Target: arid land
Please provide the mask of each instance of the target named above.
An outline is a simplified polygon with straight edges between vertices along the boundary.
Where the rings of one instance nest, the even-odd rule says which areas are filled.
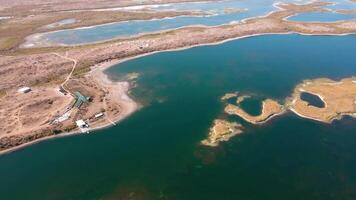
[[[106,11],[89,11],[67,12],[58,12],[42,13],[34,15],[12,15],[9,19],[0,20],[0,52],[9,51],[15,51],[16,48],[25,41],[25,38],[33,34],[36,34],[44,32],[91,26],[108,23],[132,20],[141,20],[158,19],[170,17],[197,15],[203,15],[204,13],[189,11],[164,11],[140,10],[130,11],[120,10],[116,11],[108,10]],[[61,23],[61,21],[65,21],[67,20],[72,20],[72,23]]]
[[[201,143],[203,145],[215,147],[219,145],[220,142],[227,141],[232,137],[238,134],[242,133],[242,125],[239,124],[235,122],[229,122],[225,120],[218,119],[213,122],[213,126],[210,129],[209,133],[208,138],[203,140]]]
[[[124,7],[133,6],[152,5],[159,4],[191,2],[197,2],[201,0],[119,0],[121,1],[113,0],[91,0],[89,4],[87,0],[49,0],[45,1],[41,0],[0,0],[0,6],[1,16],[26,15],[30,14],[47,13],[52,12],[75,11],[87,10],[100,9],[106,9]],[[211,1],[215,0],[210,0]]]
[[[237,115],[244,119],[245,120],[253,124],[255,124],[264,123],[270,119],[274,116],[282,114],[285,110],[285,108],[276,101],[269,99],[267,99],[262,102],[262,109],[261,114],[257,116],[253,116],[246,112],[244,110],[237,106],[232,104],[228,104],[225,108],[225,112],[228,114],[233,115]]]
[[[0,142],[0,151],[8,149],[45,137],[78,131],[74,123],[77,119],[83,119],[88,122],[91,128],[100,127],[114,124],[117,120],[129,115],[137,109],[137,104],[126,94],[130,87],[128,83],[114,83],[101,73],[104,69],[113,64],[124,60],[157,52],[187,48],[198,45],[218,43],[233,39],[266,34],[281,34],[294,33],[318,35],[347,34],[356,34],[356,20],[327,23],[315,23],[291,22],[285,19],[300,12],[323,11],[322,7],[328,3],[314,2],[306,5],[282,4],[278,5],[281,9],[266,16],[246,20],[240,23],[210,27],[200,26],[190,27],[122,39],[113,40],[100,43],[76,46],[58,47],[19,48],[19,43],[11,43],[8,48],[2,48],[0,60],[0,75],[1,79],[0,90],[0,112],[6,114],[1,125]],[[58,123],[58,119],[66,113],[74,100],[73,93],[77,91],[91,98],[91,102],[86,103],[79,109],[70,109],[70,117],[64,121]],[[17,89],[23,86],[28,86],[32,88],[32,92],[25,94],[18,93]],[[96,113],[104,113],[103,118],[95,118]],[[62,86],[62,93],[58,90]]]
[[[334,120],[339,119],[346,115],[356,117],[356,78],[351,78],[343,79],[339,81],[334,81],[329,79],[325,79],[306,80],[301,84],[296,87],[288,105],[289,109],[298,115],[302,117],[319,121],[327,123],[330,123]],[[302,92],[306,92],[317,96],[324,102],[325,106],[321,108],[310,105],[299,97]]]

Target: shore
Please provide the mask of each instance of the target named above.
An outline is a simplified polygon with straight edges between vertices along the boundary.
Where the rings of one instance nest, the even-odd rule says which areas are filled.
[[[119,121],[125,118],[134,112],[140,107],[137,102],[136,102],[130,97],[128,93],[130,88],[130,82],[115,82],[110,79],[107,74],[104,74],[105,70],[115,65],[125,61],[126,59],[122,60],[115,60],[108,62],[99,64],[93,67],[89,74],[90,76],[104,88],[106,89],[112,99],[117,102],[121,106],[121,110],[119,115],[115,116],[107,116],[111,124],[114,124]],[[103,125],[104,128],[108,125]]]
[[[128,82],[116,82],[112,81],[104,71],[114,65],[125,61],[130,59],[125,59],[121,60],[117,60],[109,62],[99,64],[96,66],[94,66],[90,74],[100,85],[108,90],[108,92],[114,96],[116,101],[121,104],[122,111],[119,115],[113,116],[106,116],[108,119],[106,123],[97,124],[90,128],[90,132],[110,127],[117,124],[117,123],[126,118],[140,108],[140,105],[131,98],[128,94],[130,87]],[[20,145],[15,147],[0,151],[0,155],[4,155],[12,152],[17,151],[29,146],[48,140],[76,135],[83,134],[78,130],[68,132],[44,137]]]

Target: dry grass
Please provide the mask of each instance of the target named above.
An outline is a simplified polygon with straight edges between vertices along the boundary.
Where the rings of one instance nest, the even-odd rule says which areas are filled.
[[[0,39],[0,51],[12,49],[21,44],[27,36],[36,33],[52,31],[62,29],[67,29],[108,23],[131,20],[145,20],[154,18],[158,18],[172,17],[184,15],[202,15],[202,13],[197,12],[181,11],[154,12],[148,11],[133,12],[123,11],[84,11],[80,12],[70,12],[48,13],[44,13],[29,17],[30,16],[19,16],[6,20],[0,24]],[[76,19],[75,23],[58,26],[51,28],[46,28],[46,25],[58,22],[66,19]]]
[[[244,111],[243,109],[237,106],[230,104],[228,104],[225,108],[225,112],[228,114],[232,115],[236,115],[244,119],[244,120],[254,124],[263,123],[270,119],[271,119],[271,117],[282,113],[285,111],[284,107],[277,102],[273,100],[269,99],[267,99],[262,102],[262,110],[261,114],[257,116],[253,116]]]
[[[183,2],[187,2],[202,1],[200,0],[144,0],[146,1],[138,0],[90,0],[90,2],[85,0],[45,0],[47,1],[39,0],[0,0],[0,6],[1,16],[17,15],[29,15],[33,14],[54,12],[67,11],[74,11],[95,9],[110,8],[139,5],[158,4],[168,3]]]
[[[201,143],[201,144],[214,147],[214,146],[218,146],[220,142],[227,141],[232,137],[238,134],[242,133],[242,127],[240,124],[233,122],[229,122],[224,120],[216,119],[218,120],[214,120],[213,128],[212,126],[211,128],[207,139],[204,139]]]
[[[19,93],[15,90],[11,91],[8,91],[6,95],[1,99],[0,110],[1,115],[0,120],[0,137],[7,136],[15,134],[22,134],[29,133],[48,128],[49,126],[49,122],[54,116],[58,114],[67,107],[71,103],[71,99],[66,96],[60,95],[56,88],[44,87],[36,87],[30,92],[26,94]]]
[[[350,78],[348,79],[344,79],[338,82],[327,79],[319,79],[307,81],[297,86],[294,91],[292,101],[290,104],[290,108],[299,115],[303,117],[309,118],[328,123],[334,120],[339,118],[344,115],[354,115],[356,112],[356,78]],[[300,94],[304,91],[313,94],[318,95],[324,102],[326,106],[322,108],[315,107],[300,99]]]

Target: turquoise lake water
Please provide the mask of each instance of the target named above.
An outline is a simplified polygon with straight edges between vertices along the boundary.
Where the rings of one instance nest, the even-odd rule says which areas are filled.
[[[288,20],[293,21],[312,22],[334,22],[344,20],[352,20],[356,19],[356,14],[344,14],[329,12],[313,12],[309,13],[301,13],[294,16],[289,17]]]
[[[330,125],[299,118],[291,113],[276,118],[264,125],[257,126],[248,124],[237,117],[223,115],[223,104],[219,98],[227,92],[237,91],[251,95],[255,94],[258,99],[273,98],[281,101],[290,94],[295,86],[305,79],[325,77],[337,79],[356,75],[356,36],[304,36],[294,35],[273,35],[248,38],[213,46],[197,47],[183,51],[159,53],[129,61],[110,68],[107,72],[111,77],[118,80],[133,72],[141,73],[135,87],[130,93],[145,106],[117,126],[87,134],[45,141],[10,154],[0,156],[0,191],[1,199],[124,199],[231,200],[235,199],[254,200],[315,200],[356,199],[356,119],[345,118]],[[209,128],[215,118],[223,118],[242,123],[245,132],[216,148],[203,147],[198,143],[207,136]],[[260,106],[257,102],[248,106]]]
[[[71,45],[89,43],[112,39],[119,37],[125,37],[152,32],[174,29],[194,25],[201,25],[212,26],[226,24],[239,21],[245,19],[265,15],[278,9],[272,5],[276,3],[274,0],[266,0],[262,1],[258,0],[251,0],[247,1],[243,0],[225,0],[227,1],[207,2],[179,3],[168,4],[155,9],[159,10],[192,11],[202,11],[210,14],[206,16],[183,16],[172,18],[149,20],[135,20],[106,24],[85,28],[64,30],[60,31],[46,33],[34,41],[34,43],[46,41],[53,43]],[[225,13],[224,8],[233,8],[244,9],[245,11],[238,13]],[[289,2],[300,3],[307,2],[307,0],[283,0],[279,2]]]
[[[273,11],[279,10],[274,6],[278,3],[295,3],[300,4],[307,3],[307,0],[283,0],[279,1],[271,0],[224,0],[226,1],[208,2],[200,2],[180,3],[164,4],[151,9],[162,11],[202,11],[208,13],[206,16],[182,16],[173,18],[169,18],[148,20],[134,20],[100,25],[91,27],[63,30],[41,34],[42,35],[24,44],[24,46],[43,45],[45,41],[49,45],[59,44],[66,45],[73,45],[97,42],[116,38],[129,37],[141,34],[150,33],[154,32],[179,28],[187,26],[198,25],[214,26],[219,25],[233,23],[246,19],[265,15]],[[325,13],[303,13],[289,18],[290,20],[303,21],[316,21],[327,22],[351,19],[355,19],[356,15],[349,15],[339,14],[331,12]],[[344,9],[356,9],[356,3],[346,0],[327,1],[335,4],[325,7],[333,10]],[[245,11],[237,13],[224,13],[225,8],[237,8]]]
[[[226,1],[210,2],[176,3],[165,4],[152,9],[164,11],[172,10],[177,11],[201,11],[209,13],[209,15],[203,16],[183,16],[171,18],[148,20],[135,20],[105,24],[97,26],[83,28],[63,30],[54,32],[45,33],[36,39],[30,41],[27,45],[43,45],[44,41],[51,45],[56,44],[73,45],[97,42],[116,38],[133,36],[148,33],[179,28],[187,26],[198,25],[214,26],[231,23],[238,22],[244,19],[265,15],[278,9],[274,5],[277,3],[295,3],[300,4],[307,3],[307,0],[280,0],[282,1],[268,0],[261,1],[259,0],[224,0]],[[315,21],[328,22],[341,20],[354,19],[356,15],[348,15],[333,13],[303,13],[288,19],[299,21]],[[344,9],[356,9],[356,3],[346,0],[335,0],[327,2],[335,3],[325,7],[333,10]],[[245,11],[238,13],[225,13],[224,8],[238,8]]]

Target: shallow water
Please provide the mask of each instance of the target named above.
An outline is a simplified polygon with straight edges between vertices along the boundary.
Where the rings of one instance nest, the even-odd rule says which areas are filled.
[[[186,26],[195,25],[203,25],[212,26],[226,24],[239,21],[245,19],[265,15],[278,9],[272,5],[276,2],[273,0],[267,0],[263,1],[257,0],[251,0],[247,1],[243,0],[233,0],[229,1],[181,3],[169,4],[156,8],[156,10],[199,11],[210,13],[206,16],[183,16],[172,18],[149,20],[136,20],[107,24],[85,28],[73,29],[52,32],[41,35],[35,42],[47,41],[53,43],[65,44],[70,45],[96,42],[121,37],[126,37],[151,32],[155,32],[165,30],[174,29]],[[224,8],[234,8],[245,9],[245,11],[238,13],[225,13]],[[307,2],[307,0],[284,0],[280,2],[295,2],[300,3]]]
[[[47,29],[59,27],[65,25],[72,24],[76,22],[77,22],[77,20],[73,18],[69,18],[71,19],[66,19],[50,24],[49,24],[43,27],[46,28],[47,28]]]
[[[351,20],[356,19],[356,14],[344,14],[329,12],[313,12],[309,13],[301,13],[294,16],[289,17],[288,20],[293,21],[312,22],[333,22],[345,20]]]
[[[227,116],[222,113],[224,105],[219,98],[227,92],[237,91],[282,100],[291,94],[295,86],[303,80],[324,77],[337,79],[356,75],[356,61],[353,56],[356,51],[356,36],[323,36],[271,35],[242,39],[214,46],[198,47],[182,51],[160,53],[132,60],[109,69],[107,73],[115,79],[120,79],[128,73],[136,72],[140,73],[136,88],[132,90],[132,95],[145,106],[117,126],[86,134],[46,141],[7,155],[0,156],[0,193],[2,199],[127,199],[146,199],[213,200],[218,199],[311,200],[354,199],[356,194],[356,120],[347,118],[329,125],[300,118],[290,113],[271,120],[268,124],[257,126],[243,122],[240,118]],[[225,118],[243,123],[244,133],[213,149],[200,146],[199,142],[206,137],[212,122],[217,118]]]
[[[136,20],[106,24],[90,27],[57,31],[43,34],[39,37],[25,44],[25,46],[33,46],[33,43],[43,45],[44,40],[49,44],[57,44],[72,45],[90,43],[116,38],[133,36],[146,33],[174,29],[194,25],[200,25],[213,26],[231,23],[238,22],[244,19],[265,15],[278,9],[274,5],[278,1],[270,0],[266,0],[262,1],[258,0],[225,0],[227,1],[209,2],[175,3],[156,6],[151,8],[155,10],[194,11],[203,11],[209,13],[207,16],[183,16],[171,18],[148,20]],[[299,15],[291,17],[290,20],[305,21],[315,21],[327,22],[350,19],[356,19],[355,15],[346,15],[334,13],[304,13]],[[325,7],[333,10],[342,9],[356,9],[356,4],[348,0],[334,0],[329,2],[335,3]],[[224,13],[225,8],[238,8],[245,11],[238,13]],[[277,3],[286,3],[290,2],[300,4],[307,3],[307,0],[282,0]]]

